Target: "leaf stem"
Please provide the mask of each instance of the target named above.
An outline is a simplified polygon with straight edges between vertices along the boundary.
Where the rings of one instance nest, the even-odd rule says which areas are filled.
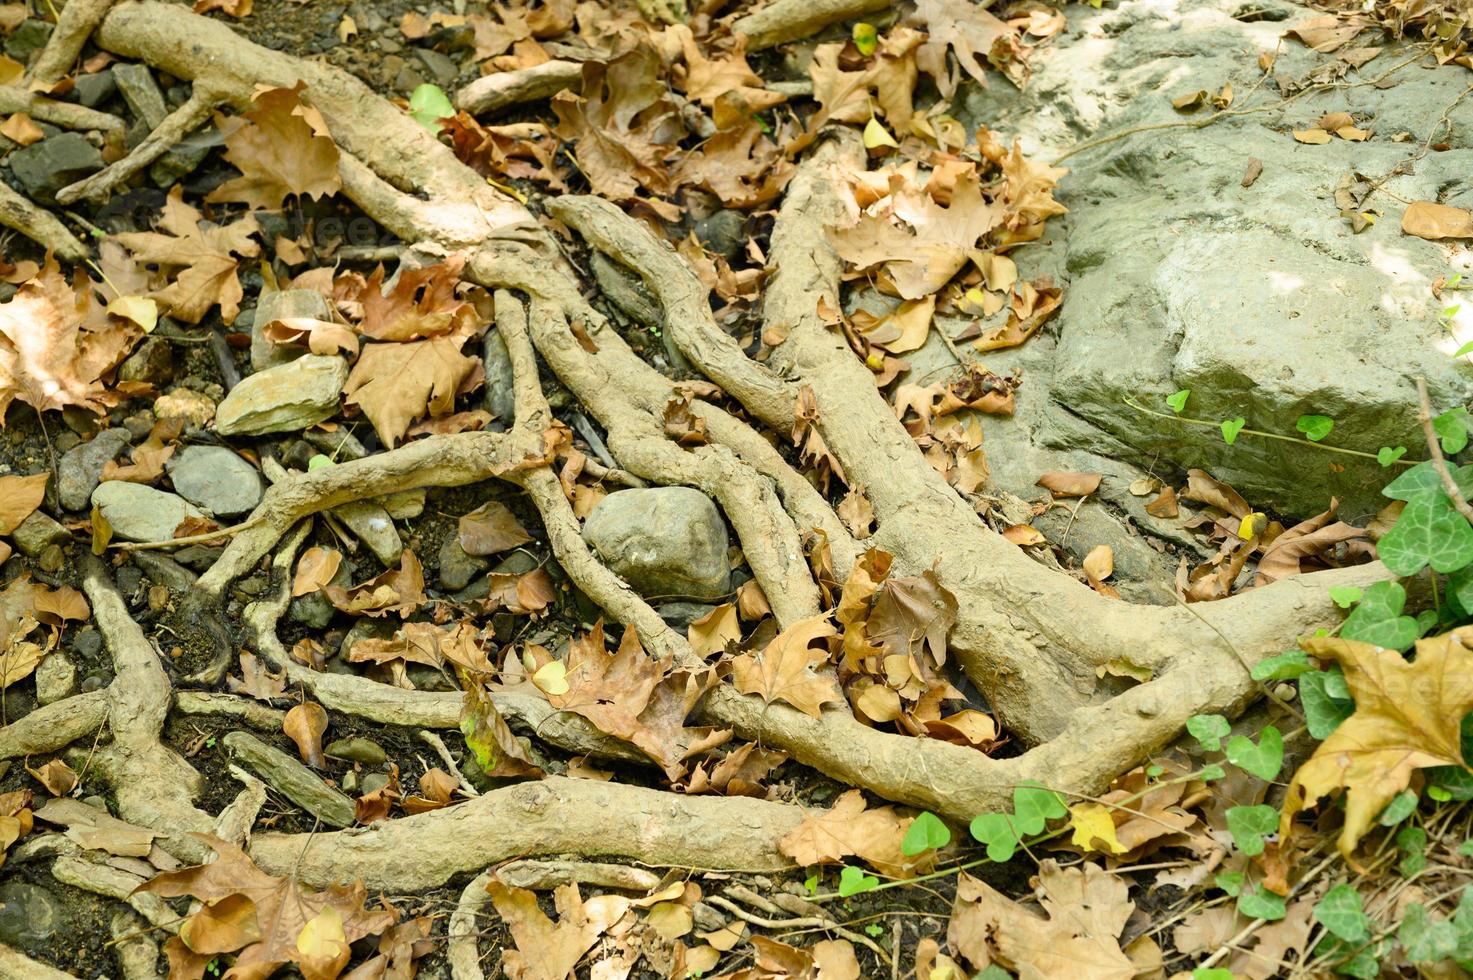
[[[1239,435],[1245,434],[1311,448],[1316,448],[1324,451],[1379,461],[1377,454],[1336,446],[1271,432],[1244,427],[1239,431]],[[1124,396],[1124,403],[1136,410],[1146,414],[1186,424],[1218,429],[1221,423],[1214,421],[1189,417],[1150,409],[1136,401],[1133,396]],[[1392,464],[1409,467],[1416,465],[1420,460],[1397,459]]]

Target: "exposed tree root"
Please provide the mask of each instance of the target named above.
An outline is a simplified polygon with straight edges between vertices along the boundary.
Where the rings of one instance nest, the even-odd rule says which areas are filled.
[[[77,740],[95,733],[102,725],[108,714],[109,702],[106,690],[75,695],[38,708],[22,718],[0,727],[0,760],[35,754],[39,755],[59,751]]]
[[[56,26],[30,71],[29,78],[34,83],[44,86],[53,84],[68,74],[85,44],[112,5],[113,0],[79,0],[65,5],[57,19]]]
[[[58,255],[72,261],[81,261],[89,255],[88,250],[55,216],[34,204],[7,185],[0,183],[0,224],[17,231]]]
[[[478,938],[490,899],[487,889],[495,874],[494,870],[487,870],[473,878],[463,889],[455,910],[451,915],[447,930],[447,955],[453,980],[482,980],[486,975],[481,966]]]
[[[302,882],[316,888],[360,877],[369,888],[402,893],[437,887],[455,876],[512,858],[558,853],[616,857],[656,866],[763,871],[790,869],[793,862],[779,852],[776,844],[804,819],[801,807],[747,798],[687,796],[615,783],[557,777],[503,788],[449,808],[383,822],[365,830],[310,834],[257,834],[248,849],[255,862],[269,873],[282,874],[294,870]]]
[[[734,29],[748,38],[748,50],[756,51],[812,35],[826,26],[890,7],[888,0],[776,0],[758,11],[736,20]],[[990,0],[982,0],[981,7],[990,6]]]
[[[71,975],[55,969],[46,964],[33,959],[8,946],[0,944],[0,980],[75,980]]]
[[[553,474],[555,428],[536,378],[535,352],[603,428],[615,465],[650,484],[696,486],[720,502],[780,623],[787,625],[820,610],[819,589],[802,555],[803,534],[823,530],[841,579],[865,545],[890,550],[901,575],[933,569],[961,606],[950,649],[1011,732],[1035,747],[1017,759],[997,760],[949,743],[881,733],[834,709],[817,718],[719,686],[708,695],[698,715],[853,785],[960,820],[1008,805],[1013,785],[1025,779],[1089,794],[1177,736],[1192,713],[1239,710],[1257,693],[1246,667],[1290,644],[1299,632],[1339,621],[1326,587],[1385,579],[1380,565],[1289,579],[1231,599],[1192,609],[1134,606],[1110,600],[1036,563],[985,526],[971,503],[934,473],[846,343],[818,314],[819,297],[838,307],[839,262],[823,230],[843,215],[836,170],[862,167],[864,153],[851,133],[827,141],[809,156],[788,189],[772,236],[763,317],[786,336],[768,367],[751,362],[713,321],[700,283],[676,255],[612,205],[586,198],[556,200],[550,208],[592,246],[641,275],[657,295],[678,349],[757,420],[785,434],[801,387],[812,389],[823,438],[854,484],[865,486],[879,524],[872,541],[855,541],[820,494],[747,422],[707,401],[692,400],[691,410],[707,422],[711,444],[685,449],[664,436],[663,411],[681,387],[648,366],[581,296],[573,269],[523,206],[497,193],[410,118],[341,70],[255,47],[221,24],[172,6],[126,2],[107,15],[96,34],[99,45],[194,82],[201,100],[245,107],[258,84],[289,87],[302,80],[343,151],[344,192],[386,228],[430,254],[468,249],[467,277],[498,291],[496,316],[513,362],[518,411],[510,431],[433,437],[383,454],[282,479],[196,587],[197,608],[213,615],[230,582],[251,570],[304,518],[347,502],[418,487],[464,485],[497,476],[524,486],[542,515],[551,547],[575,584],[616,619],[636,626],[649,649],[693,668],[701,664],[682,636],[590,553]],[[506,858],[555,852],[618,856],[655,864],[775,869],[789,866],[775,844],[802,816],[797,808],[757,801],[681,796],[619,785],[555,778],[503,789],[447,809],[388,822],[364,832],[258,836],[251,849],[261,867],[321,885],[358,875],[375,888],[412,891]],[[108,694],[114,738],[96,761],[117,791],[121,816],[174,834],[215,825],[191,803],[197,773],[157,741],[171,693],[158,659],[96,568],[87,587],[118,669]],[[258,652],[330,708],[394,724],[447,729],[459,723],[460,698],[397,690],[356,678],[312,672],[292,663],[275,636],[298,535],[276,555],[277,594],[246,614]],[[635,758],[638,754],[538,700],[497,694],[497,705],[511,722],[571,751]],[[756,15],[804,17],[769,27],[743,20],[755,48],[885,4],[781,1]],[[96,727],[94,700],[54,712],[82,733]],[[1155,679],[1135,686],[1100,678],[1113,664],[1150,669]],[[0,753],[40,734],[0,735]],[[581,324],[596,350],[579,343],[568,322]],[[231,821],[252,810],[249,784]],[[109,177],[75,193],[102,193]]]
[[[466,85],[457,92],[455,102],[457,108],[473,115],[496,112],[509,107],[549,97],[564,89],[577,86],[582,76],[582,64],[570,61],[553,60],[522,69],[485,75]]]

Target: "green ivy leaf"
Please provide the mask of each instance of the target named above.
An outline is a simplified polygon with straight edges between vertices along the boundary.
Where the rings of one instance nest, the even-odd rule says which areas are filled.
[[[1408,501],[1425,492],[1435,490],[1440,492],[1444,489],[1441,478],[1430,461],[1424,461],[1408,469],[1381,490],[1382,495],[1392,499]],[[1455,482],[1465,497],[1473,496],[1473,463],[1450,470]]]
[[[1332,418],[1322,415],[1300,415],[1296,422],[1296,430],[1304,435],[1309,441],[1319,442],[1329,435],[1335,425]]]
[[[1244,736],[1235,736],[1227,742],[1226,753],[1229,762],[1264,780],[1272,780],[1279,774],[1283,760],[1283,743],[1281,733],[1273,726],[1267,726],[1262,730],[1258,744]]]
[[[1347,883],[1340,883],[1333,887],[1319,900],[1313,911],[1313,917],[1337,938],[1349,943],[1359,943],[1368,938],[1370,931],[1370,921],[1363,910],[1362,899],[1354,887]]]
[[[416,87],[410,97],[409,109],[411,116],[432,134],[438,134],[442,127],[439,119],[455,116],[455,109],[444,91],[437,85],[426,83]]]
[[[819,875],[815,873],[806,878],[804,882],[804,888],[810,896],[818,894],[818,887],[820,879]]]
[[[1377,554],[1391,572],[1400,577],[1410,577],[1428,566],[1438,573],[1454,572],[1473,562],[1473,526],[1459,513],[1443,491],[1439,488],[1412,496],[1393,527],[1378,541]]]
[[[1358,587],[1348,586],[1335,586],[1328,590],[1329,596],[1336,605],[1343,609],[1348,609],[1362,598],[1363,590]]]
[[[1168,405],[1175,413],[1179,414],[1184,410],[1190,395],[1190,389],[1182,389],[1165,398]]]
[[[1265,837],[1277,832],[1279,823],[1279,813],[1274,807],[1265,805],[1231,807],[1226,812],[1226,823],[1236,845],[1245,856],[1252,857],[1262,853],[1265,847]]]
[[[1403,918],[1398,928],[1397,935],[1407,959],[1414,963],[1430,963],[1445,960],[1458,949],[1458,937],[1456,927],[1449,921],[1432,919],[1424,905],[1420,903],[1410,903],[1403,909]]]
[[[1360,602],[1343,624],[1341,634],[1345,639],[1356,640],[1400,651],[1410,649],[1421,632],[1415,619],[1402,614],[1406,600],[1406,591],[1397,582],[1383,581],[1369,587]]]
[[[1406,826],[1396,834],[1395,841],[1403,856],[1398,865],[1399,872],[1405,877],[1410,877],[1425,868],[1428,836],[1424,828],[1413,826]]]
[[[1245,418],[1240,417],[1230,420],[1225,420],[1220,423],[1221,432],[1226,443],[1230,446],[1234,444],[1239,432],[1243,429],[1246,424]]]
[[[1383,809],[1378,819],[1381,826],[1390,827],[1404,820],[1416,810],[1418,799],[1417,794],[1410,790],[1404,790],[1395,797]]]
[[[1388,468],[1407,453],[1407,449],[1404,445],[1393,448],[1388,446],[1380,448],[1377,453],[1377,461],[1384,468]]]
[[[1446,793],[1449,799],[1461,802],[1473,799],[1473,772],[1456,766],[1445,766],[1426,769],[1425,774],[1432,788],[1438,789]],[[1465,757],[1469,756],[1465,751]]]
[[[838,892],[840,896],[846,898],[876,888],[880,883],[878,878],[867,874],[859,867],[846,865],[841,872]]]
[[[1024,835],[1031,836],[1042,832],[1048,820],[1066,817],[1069,811],[1058,794],[1035,783],[1025,782],[1015,787],[1013,796],[1015,807],[1014,820],[1019,832]]]
[[[1473,615],[1473,564],[1450,574],[1447,583],[1447,592],[1455,600],[1465,614]]]
[[[973,980],[1013,980],[1012,975],[1005,969],[994,963],[991,963],[973,978]]]
[[[329,457],[322,454],[314,454],[308,461],[308,472],[312,472],[322,468],[334,465],[334,461]]]
[[[974,817],[969,826],[969,830],[974,839],[985,845],[988,858],[995,863],[1005,863],[1011,859],[1021,841],[1010,816],[998,813],[988,813]]]
[[[901,846],[902,853],[906,856],[914,856],[946,846],[951,841],[951,834],[946,825],[933,813],[925,810],[914,819],[904,835]]]
[[[1230,733],[1230,724],[1224,716],[1217,714],[1193,715],[1186,723],[1187,730],[1206,751],[1217,751],[1221,750],[1221,739]]]
[[[1147,776],[1153,779],[1157,778],[1164,772],[1164,768],[1161,764],[1148,764],[1145,770]]]
[[[1241,892],[1237,900],[1237,908],[1240,913],[1250,918],[1276,921],[1283,918],[1286,910],[1284,897],[1268,891],[1260,887],[1255,887]]]
[[[1200,773],[1200,777],[1204,782],[1209,782],[1225,778],[1226,774],[1225,768],[1219,764],[1210,764],[1203,767]]]
[[[1358,980],[1377,980],[1381,974],[1379,957],[1388,950],[1389,943],[1377,942],[1369,946],[1347,943],[1331,935],[1326,935],[1315,945],[1314,954],[1332,963],[1336,974],[1354,977]]]
[[[878,37],[875,25],[864,22],[857,22],[853,27],[851,35],[856,48],[862,56],[868,57],[874,54],[877,49]]]
[[[1295,649],[1261,661],[1253,666],[1250,672],[1253,679],[1258,681],[1279,680],[1291,680],[1313,670],[1308,656],[1305,652]]]
[[[1473,418],[1466,408],[1459,406],[1441,414],[1432,420],[1434,430],[1438,437],[1443,452],[1448,455],[1456,454],[1468,445],[1470,429],[1473,429]]]
[[[1245,879],[1245,873],[1241,871],[1217,873],[1214,877],[1214,883],[1230,897],[1237,897],[1241,892]]]
[[[1337,667],[1327,671],[1316,671],[1303,675],[1300,679],[1300,695],[1308,730],[1315,739],[1324,740],[1354,712],[1354,704],[1350,697],[1343,675]]]

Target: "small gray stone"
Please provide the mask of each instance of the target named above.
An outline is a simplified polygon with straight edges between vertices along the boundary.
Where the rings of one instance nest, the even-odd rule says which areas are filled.
[[[42,659],[34,674],[36,686],[37,700],[39,704],[46,705],[62,700],[75,692],[77,684],[77,674],[76,667],[64,653],[54,652]]]
[[[433,77],[434,81],[442,86],[450,86],[460,74],[459,67],[453,59],[438,51],[421,48],[415,48],[414,53]]]
[[[484,397],[485,407],[503,427],[510,426],[514,419],[514,402],[513,381],[510,357],[504,339],[498,330],[494,328],[484,334],[482,350],[486,390]]]
[[[423,512],[426,492],[423,487],[412,490],[399,491],[373,499],[395,520],[405,520],[420,516]]]
[[[156,419],[151,411],[146,410],[129,416],[123,420],[123,427],[128,430],[132,442],[140,442],[147,438],[152,431]]]
[[[402,542],[389,514],[381,505],[368,501],[357,501],[338,506],[332,511],[386,567],[393,567],[398,565],[403,549]]]
[[[699,491],[684,486],[621,490],[606,497],[593,508],[584,525],[584,539],[620,577],[644,596],[709,600],[723,597],[728,592],[729,578],[727,555],[729,540],[727,527],[714,503]]]
[[[465,588],[476,575],[484,571],[491,564],[486,558],[467,554],[460,545],[458,535],[453,534],[446,538],[439,551],[439,581],[443,590],[453,592]]]
[[[663,620],[673,629],[683,634],[691,624],[712,612],[717,607],[713,605],[689,602],[674,602],[658,605],[657,611]]]
[[[6,40],[4,46],[5,54],[23,64],[46,44],[53,30],[53,25],[39,19],[31,18],[22,22]]]
[[[264,492],[263,482],[256,469],[230,449],[214,446],[188,446],[167,460],[166,469],[176,491],[188,501],[215,515],[232,516],[247,513],[258,505]]]
[[[338,409],[339,397],[348,375],[348,364],[342,357],[328,357],[309,354],[289,363],[258,372],[242,380],[217,407],[216,431],[223,435],[257,435],[275,432],[298,431],[330,418]]]
[[[356,437],[344,427],[332,432],[314,428],[303,432],[303,438],[320,452],[335,461],[344,461],[365,458],[369,452]]]
[[[28,515],[12,533],[12,540],[17,550],[28,557],[36,558],[51,546],[63,546],[70,541],[70,533],[60,524],[47,515],[38,510]]]
[[[114,79],[130,109],[142,120],[150,131],[158,127],[169,112],[163,93],[146,65],[133,63],[120,63],[113,67]]]
[[[291,317],[304,317],[330,321],[333,313],[326,297],[314,290],[293,289],[263,293],[252,324],[250,356],[253,370],[259,371],[295,360],[306,353],[305,348],[277,345],[267,339],[263,332],[266,326],[276,320]]]
[[[349,737],[334,741],[323,750],[326,757],[373,766],[383,765],[387,760],[387,753],[378,743],[363,737]]]
[[[65,919],[64,907],[60,899],[47,889],[22,881],[11,881],[0,886],[0,941],[8,945],[25,948],[35,948],[55,936],[63,927]]]
[[[99,485],[92,495],[92,503],[98,507],[118,538],[135,541],[150,541],[167,540],[173,537],[175,529],[187,518],[201,518],[205,516],[200,510],[179,496],[143,485],[120,481],[109,481]]]
[[[197,579],[196,575],[173,558],[157,552],[140,550],[132,553],[132,561],[138,565],[152,583],[164,585],[173,591],[182,592],[189,590]]]
[[[323,629],[330,623],[336,609],[322,592],[318,591],[301,596],[292,599],[288,608],[288,615],[293,621],[314,629]]]
[[[223,142],[212,123],[183,138],[149,167],[149,178],[157,187],[168,188],[198,168],[213,148]]]
[[[744,230],[746,215],[735,210],[723,209],[697,221],[694,228],[697,238],[707,250],[729,259],[734,258],[746,243],[746,235]]]
[[[101,674],[90,674],[82,680],[79,690],[83,693],[92,693],[104,689],[109,682],[107,677]]]
[[[169,342],[162,337],[152,336],[145,339],[133,353],[120,364],[118,377],[122,380],[148,383],[157,386],[165,385],[173,379],[174,371],[173,355]]]
[[[101,652],[105,643],[100,632],[94,628],[89,626],[78,632],[72,642],[72,648],[80,655],[89,659],[96,658]]]
[[[128,429],[104,429],[88,442],[68,451],[56,464],[56,494],[65,510],[85,510],[105,466],[128,444]]]
[[[28,194],[49,203],[57,190],[102,168],[104,162],[99,151],[79,133],[68,131],[14,151],[8,158],[11,171]]]
[[[112,69],[104,69],[103,71],[77,76],[74,90],[81,104],[90,108],[95,108],[113,96],[118,91]]]
[[[223,737],[222,743],[233,760],[251,770],[265,782],[326,824],[338,828],[351,826],[355,820],[354,803],[345,796],[329,786],[311,770],[296,759],[243,731],[233,731]]]
[[[381,772],[370,772],[365,774],[362,780],[361,789],[362,794],[365,795],[375,792],[384,787],[388,781],[388,774]]]

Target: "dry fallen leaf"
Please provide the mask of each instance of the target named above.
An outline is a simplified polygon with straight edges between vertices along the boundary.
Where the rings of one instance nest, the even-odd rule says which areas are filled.
[[[320,113],[300,99],[307,86],[299,80],[294,88],[269,88],[255,92],[252,108],[241,117],[216,117],[216,123],[227,146],[225,158],[242,171],[243,176],[223,183],[205,197],[207,202],[240,202],[259,210],[279,210],[287,197],[304,195],[317,198],[333,194],[342,186],[339,174],[339,152]]]
[[[723,652],[729,643],[740,642],[742,635],[735,604],[728,603],[717,607],[689,625],[687,635],[694,652],[704,659]]]
[[[297,746],[303,762],[315,768],[323,768],[325,764],[322,745],[322,737],[328,726],[328,714],[320,704],[308,701],[295,706],[288,711],[283,722],[283,731]]]
[[[780,851],[803,866],[840,862],[851,855],[861,858],[886,875],[908,877],[927,867],[934,859],[934,851],[908,858],[901,852],[901,843],[913,818],[901,818],[890,805],[867,809],[861,790],[848,790],[840,796],[829,810],[808,813],[803,822],[779,842]]]
[[[759,694],[767,704],[781,700],[814,717],[821,717],[823,703],[844,702],[832,672],[815,673],[814,665],[828,662],[828,649],[810,650],[810,643],[836,635],[837,631],[825,613],[796,623],[777,635],[761,652],[742,654],[732,660],[733,679],[738,690],[745,694]]]
[[[293,582],[292,595],[296,597],[319,591],[333,579],[342,563],[342,553],[335,549],[314,546],[306,550],[299,559]]]
[[[629,911],[630,900],[621,896],[603,895],[583,901],[575,883],[556,888],[554,898],[559,920],[555,923],[540,909],[535,892],[508,886],[494,878],[487,887],[497,912],[511,933],[516,950],[503,952],[501,967],[511,980],[568,980],[576,965],[595,943]]]
[[[1473,638],[1473,630],[1466,628],[1416,641],[1416,659],[1409,663],[1399,653],[1361,642],[1333,637],[1308,637],[1301,644],[1312,656],[1340,663],[1356,709],[1318,748],[1293,776],[1283,806],[1280,834],[1291,834],[1295,815],[1334,790],[1346,790],[1344,821],[1338,839],[1340,852],[1353,863],[1354,849],[1385,805],[1408,785],[1415,770],[1437,766],[1465,766],[1460,739],[1460,721],[1473,707],[1473,654],[1462,641]]]
[[[1429,240],[1438,240],[1450,238],[1473,238],[1473,211],[1427,201],[1418,201],[1410,204],[1403,213],[1402,228],[1404,233]]]
[[[44,472],[28,476],[0,476],[0,534],[10,534],[42,503],[50,473]]]
[[[1036,481],[1036,485],[1046,488],[1054,498],[1086,497],[1098,489],[1102,478],[1101,474],[1054,471],[1044,474]]]
[[[479,556],[493,555],[533,541],[509,508],[497,501],[491,500],[459,518],[458,527],[458,539],[461,547],[468,555]]]

